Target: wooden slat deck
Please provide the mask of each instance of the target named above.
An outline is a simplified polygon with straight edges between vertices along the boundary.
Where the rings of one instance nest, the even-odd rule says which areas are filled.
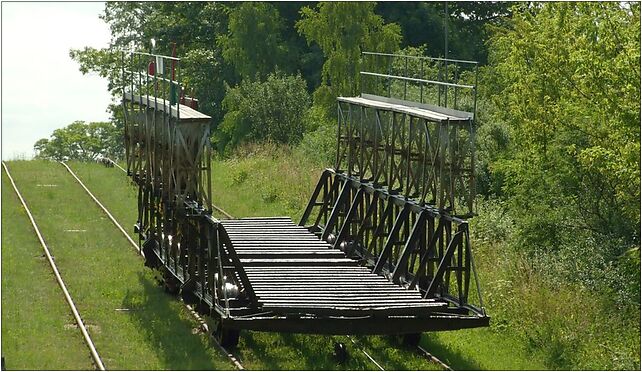
[[[211,117],[191,108],[191,107],[184,105],[179,105],[179,110],[177,111],[177,105],[170,105],[169,101],[164,99],[146,95],[141,96],[126,92],[124,95],[125,100],[140,104],[154,108],[158,111],[165,112],[169,109],[173,118],[177,118],[177,112],[180,113],[180,120],[185,122],[196,121],[209,121]]]
[[[271,311],[277,314],[310,314],[326,316],[372,316],[383,315],[407,316],[428,315],[447,306],[445,302],[422,298],[418,290],[409,290],[394,284],[384,277],[374,274],[368,268],[360,266],[354,260],[347,258],[343,252],[320,240],[313,234],[292,222],[290,218],[253,218],[221,221],[228,235],[264,311]]]

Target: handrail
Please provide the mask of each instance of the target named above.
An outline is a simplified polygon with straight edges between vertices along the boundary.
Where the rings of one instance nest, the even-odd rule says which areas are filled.
[[[476,115],[477,105],[477,88],[479,63],[475,61],[401,54],[370,52],[365,51],[361,53],[364,72],[360,70],[361,92],[365,94],[367,89],[377,89],[378,85],[366,84],[366,76],[377,77],[387,79],[387,85],[378,88],[387,88],[387,97],[393,97],[392,89],[394,80],[403,82],[403,92],[395,91],[395,95],[403,94],[402,99],[407,100],[408,86],[419,85],[417,102],[424,103],[424,98],[434,101],[437,106],[458,110],[461,104],[467,104],[472,94],[472,109],[473,119]],[[437,86],[436,98],[432,93],[424,97],[424,90],[431,86]],[[461,81],[462,74],[473,73],[474,83],[467,81]],[[464,93],[465,97],[458,98],[458,93]],[[414,66],[408,66],[412,59]],[[460,92],[463,88],[467,92]],[[373,56],[367,59],[366,56]],[[438,76],[433,76],[436,72]],[[435,80],[425,79],[430,78]]]
[[[171,60],[180,61],[180,58],[169,56],[154,54],[143,52],[134,51],[130,51],[130,53],[135,54],[148,56],[155,57],[159,57]]]
[[[424,59],[436,61],[452,62],[459,63],[478,65],[480,63],[476,61],[463,60],[443,58],[436,57],[418,56],[406,55],[386,53],[370,52],[363,51],[362,54],[367,55],[376,55],[394,57],[399,57],[419,59]]]
[[[471,85],[467,85],[452,83],[442,82],[438,81],[421,79],[415,78],[405,77],[396,75],[392,75],[376,73],[363,71],[360,71],[360,74],[364,75],[381,77],[390,78],[401,80],[411,81],[415,82],[431,84],[446,86],[470,89],[474,89],[475,87]]]
[[[156,79],[170,83],[178,84],[180,83],[176,80],[169,79],[155,75],[151,75],[148,73],[143,72],[139,71],[138,72],[126,69],[124,70],[126,73],[133,74],[138,74],[139,76],[146,77],[154,79]]]

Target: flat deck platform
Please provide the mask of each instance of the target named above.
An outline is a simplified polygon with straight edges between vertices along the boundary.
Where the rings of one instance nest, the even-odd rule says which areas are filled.
[[[371,273],[370,269],[358,265],[357,261],[346,257],[344,252],[319,239],[306,229],[293,223],[291,219],[286,217],[254,218],[221,221],[240,260],[263,311],[281,315],[288,314],[313,314],[317,316],[428,316],[432,313],[446,308],[448,303],[432,299],[424,299],[418,290],[409,290],[393,283],[383,276]]]
[[[336,101],[372,108],[390,111],[399,113],[406,114],[436,122],[446,121],[457,122],[467,122],[472,118],[473,114],[468,112],[455,110],[431,105],[378,96],[366,94],[363,94],[359,97],[338,97]]]
[[[166,112],[171,112],[172,117],[176,118],[178,113],[181,121],[209,121],[211,117],[191,108],[187,105],[170,105],[169,101],[164,99],[146,95],[141,96],[126,92],[124,95],[124,100],[133,102],[156,109],[157,111]]]

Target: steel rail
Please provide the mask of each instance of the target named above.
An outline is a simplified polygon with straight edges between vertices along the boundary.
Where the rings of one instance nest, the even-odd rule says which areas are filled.
[[[374,364],[382,371],[386,371],[385,370],[370,354],[366,352],[364,348],[359,345],[354,339],[352,336],[348,335],[347,337],[351,342],[357,346],[362,353]],[[230,219],[234,219],[234,217],[220,208],[212,204],[212,206],[223,213],[226,217]]]
[[[446,370],[451,371],[453,371],[453,369],[445,363],[436,357],[421,346],[418,345],[417,347],[420,352],[430,361],[436,362],[438,364]]]
[[[102,371],[106,370],[104,365],[88,332],[72,298],[71,297],[49,250],[45,241],[24,199],[18,189],[13,179],[5,162],[3,160],[2,164],[5,171],[13,187],[13,188],[20,200],[40,242],[42,246],[48,261],[54,273],[56,280],[62,291],[67,302],[70,307],[77,324],[81,331],[86,343],[90,350],[91,355],[98,369]]]
[[[105,213],[108,217],[125,236],[131,245],[137,249],[140,254],[142,254],[140,247],[136,243],[126,232],[113,216],[100,202],[89,190],[84,184],[69,167],[68,165],[63,162],[60,162],[67,170],[76,180],[80,185],[94,201]]]
[[[439,365],[446,370],[452,371],[453,369],[419,345],[416,346],[418,350],[428,361],[435,362]],[[374,364],[382,371],[385,371],[381,364],[376,361],[370,354],[366,352],[364,348],[351,336],[347,334],[347,337],[354,345],[358,347],[361,352]],[[220,209],[228,218],[233,219],[234,217]],[[219,209],[214,204],[213,207]]]
[[[443,82],[431,80],[422,79],[406,77],[395,75],[384,74],[364,71],[360,71],[361,76],[362,75],[380,77],[389,78],[406,81],[437,85],[452,87],[471,89],[474,89],[475,87],[471,85],[458,84],[454,83]]]
[[[434,57],[420,56],[406,55],[386,53],[372,52],[365,51],[361,53],[364,55],[386,56],[391,57],[398,57],[416,59],[421,59],[435,61],[451,62],[465,64],[477,65],[480,63],[477,61],[464,60],[456,59],[442,58]]]
[[[371,356],[366,352],[364,348],[355,341],[353,337],[348,335],[348,339],[356,346],[360,349],[365,356],[382,371],[385,371],[385,369]]]
[[[169,56],[154,54],[143,52],[131,51],[128,53],[139,55],[141,55],[153,57],[159,57],[165,59],[176,61],[180,61],[180,58]]]
[[[144,257],[143,253],[139,246],[131,238],[122,227],[115,219],[107,209],[91,192],[71,169],[68,165],[63,162],[60,162],[83,188],[86,192],[107,215],[116,227],[119,229],[140,255]],[[212,337],[212,339],[219,349],[234,365],[238,370],[245,370],[245,369],[236,357],[235,357],[221,345]],[[193,317],[199,322],[202,330],[209,333],[209,328],[203,318],[198,315],[191,306],[188,305],[181,301],[185,306]]]
[[[104,159],[105,159],[111,163],[115,166],[122,170],[123,172],[127,173],[127,171],[121,166],[116,162],[109,158],[105,157]]]

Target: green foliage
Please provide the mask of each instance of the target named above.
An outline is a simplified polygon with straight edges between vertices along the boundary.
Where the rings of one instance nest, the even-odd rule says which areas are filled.
[[[66,160],[81,160],[85,161],[94,160],[101,155],[113,158],[118,158],[122,156],[123,150],[123,140],[121,131],[114,125],[109,122],[98,122],[86,123],[82,121],[75,121],[75,122],[63,128],[54,130],[54,131],[49,139],[44,138],[37,141],[34,145],[34,149],[36,152],[36,157],[41,159]]]
[[[305,82],[300,75],[290,76],[278,73],[268,75],[266,81],[256,81],[244,80],[238,87],[228,88],[223,104],[227,112],[218,130],[217,145],[221,151],[227,146],[232,147],[243,141],[271,141],[279,143],[298,143],[303,136],[304,128],[304,115],[310,104],[310,99],[306,89]]]
[[[397,50],[401,41],[401,30],[397,24],[385,24],[382,17],[374,13],[375,3],[361,2],[320,2],[315,9],[308,7],[301,8],[301,18],[296,24],[298,32],[305,36],[309,44],[314,43],[319,45],[326,59],[323,65],[322,72],[323,83],[320,89],[322,93],[315,94],[315,103],[321,104],[331,112],[334,102],[329,106],[328,97],[335,97],[343,95],[357,95],[359,88],[359,75],[362,51],[392,52]]]
[[[90,47],[86,47],[82,49],[71,49],[68,55],[79,64],[79,69],[83,75],[95,72],[100,76],[107,79],[108,83],[108,89],[113,96],[122,93],[122,53],[112,49],[97,49]]]
[[[5,173],[2,174],[2,248],[1,252],[3,279],[1,284],[2,306],[2,357],[6,359],[7,369],[29,370],[46,369],[67,370],[71,369],[88,370],[94,368],[87,353],[87,347],[79,330],[70,329],[75,323],[60,289],[53,277],[51,269],[44,257],[43,251],[26,214]],[[43,184],[43,179],[39,177],[28,180],[31,184]],[[13,165],[17,162],[9,162],[8,167],[15,178],[16,174]],[[33,200],[27,200],[30,209],[39,207]],[[41,188],[41,198],[47,193]],[[62,273],[65,280],[67,273]]]
[[[492,76],[487,82],[495,94],[490,95],[496,109],[494,117],[499,123],[506,123],[511,141],[508,156],[492,165],[504,175],[504,189],[519,217],[517,223],[522,242],[549,251],[555,251],[564,244],[563,237],[571,235],[578,228],[603,236],[622,240],[619,248],[604,258],[609,261],[634,245],[639,245],[640,203],[640,35],[640,4],[631,4],[628,9],[617,3],[547,3],[527,10],[517,7],[509,27],[496,29],[491,48]]]
[[[36,161],[9,162],[8,167],[44,236],[67,287],[79,310],[106,368],[117,370],[177,370],[183,368],[195,370],[225,370],[233,368],[228,359],[221,355],[205,333],[194,334],[199,324],[180,301],[176,300],[159,289],[152,270],[145,269],[140,256],[113,224],[107,224],[103,213],[69,173],[59,163]],[[74,321],[40,249],[37,245],[38,251],[34,254],[25,247],[15,247],[30,256],[21,263],[26,265],[41,264],[48,278],[35,284],[37,270],[26,271],[32,277],[25,282],[30,288],[19,296],[32,302],[19,310],[29,319],[12,319],[9,323],[23,328],[27,322],[36,340],[18,339],[15,346],[42,346],[42,355],[35,356],[33,351],[26,351],[7,359],[7,366],[28,368],[52,368],[40,363],[46,361],[61,369],[90,368],[73,362],[75,358],[91,366],[91,360],[78,328],[68,328]],[[137,213],[134,207],[137,193],[121,170],[97,164],[70,162],[69,166],[76,172],[86,185],[123,225],[135,221]],[[42,333],[50,330],[44,324],[38,310],[55,311],[60,307],[30,308],[40,305],[47,306],[54,299],[64,302],[60,326],[50,334]],[[21,207],[22,220],[10,222],[24,224],[23,233],[33,241],[35,235]],[[58,352],[57,361],[50,358],[53,345],[59,341]],[[8,269],[5,250],[9,247],[2,243],[3,270]],[[46,294],[47,283],[54,287],[48,298],[33,298]],[[64,335],[76,335],[78,342],[66,343]],[[3,193],[12,191],[3,181]],[[44,183],[57,186],[43,188]],[[30,241],[18,237],[19,242]],[[30,332],[21,332],[25,336],[30,336]],[[68,365],[60,365],[64,361],[70,361]],[[129,309],[125,314],[118,309]],[[3,323],[3,336],[7,325]],[[164,352],[158,353],[160,347]]]
[[[302,152],[304,157],[316,161],[320,167],[329,167],[335,164],[336,150],[336,143],[337,129],[335,119],[329,119],[326,115],[324,109],[314,104],[306,113],[304,119],[304,125],[306,131],[297,149]]]
[[[283,41],[281,36],[284,26],[276,8],[269,3],[259,2],[244,2],[229,11],[229,23],[227,35],[220,36],[218,42],[222,49],[223,56],[228,64],[233,65],[237,73],[243,77],[253,79],[257,78],[264,79],[269,73],[274,72],[279,66],[282,71],[289,67],[284,63],[288,52],[287,47]]]
[[[187,87],[186,95],[199,98],[199,111],[207,113],[216,118],[222,117],[223,113],[220,103],[223,99],[225,91],[225,87],[223,78],[224,74],[224,67],[220,56],[216,50],[205,48],[197,48],[186,51],[182,57],[181,62],[184,86]]]
[[[485,41],[490,37],[486,26],[501,24],[511,16],[510,2],[466,1],[447,2],[448,16],[448,41],[449,57],[453,58],[478,61],[485,65],[487,58],[488,48]],[[383,16],[386,22],[395,22],[401,26],[405,45],[413,46],[426,45],[428,56],[444,56],[445,40],[444,17],[446,11],[444,2],[378,2],[375,11]]]
[[[478,200],[479,216],[470,220],[475,262],[479,273],[486,310],[492,319],[490,328],[425,334],[424,346],[453,367],[461,369],[617,369],[639,370],[639,310],[635,306],[616,307],[595,287],[572,280],[554,278],[541,274],[542,267],[534,267],[533,259],[514,248],[514,220],[507,202],[493,199]],[[212,163],[213,172],[220,176],[212,179],[214,190],[235,190],[235,192],[217,192],[215,203],[237,217],[289,215],[296,221],[300,216],[317,181],[321,170],[315,159],[287,146],[246,144],[237,148],[233,157]],[[569,270],[580,262],[569,260],[567,266]],[[570,247],[566,254],[572,254]]]

